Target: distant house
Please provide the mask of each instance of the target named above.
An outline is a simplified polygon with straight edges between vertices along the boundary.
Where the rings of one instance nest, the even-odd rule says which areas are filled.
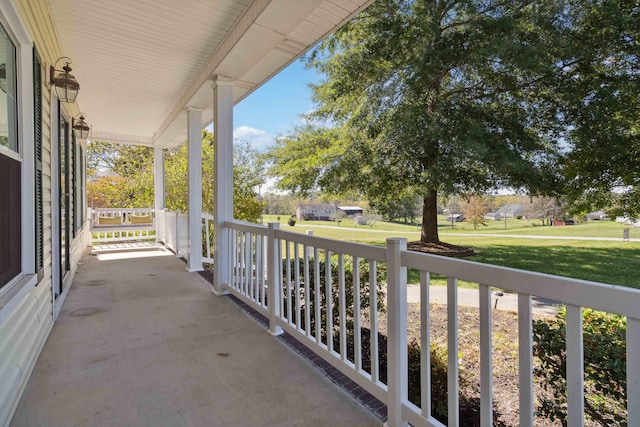
[[[498,221],[502,219],[502,215],[500,213],[496,212],[490,212],[484,215],[484,217],[485,220],[491,220]]]
[[[337,207],[332,204],[299,204],[296,209],[296,216],[298,221],[307,220],[331,220],[337,212]]]
[[[346,216],[361,215],[363,214],[363,210],[361,207],[355,206],[337,206],[337,210],[343,212]]]
[[[503,219],[506,215],[506,218],[514,218],[518,217],[522,215],[524,211],[524,206],[521,204],[505,204],[497,211]]]
[[[453,215],[449,215],[446,217],[447,221],[452,222],[463,222],[465,219],[463,214],[451,214]]]
[[[610,219],[607,214],[603,211],[595,211],[597,212],[592,212],[585,215],[586,220],[589,221],[594,220],[607,221]]]

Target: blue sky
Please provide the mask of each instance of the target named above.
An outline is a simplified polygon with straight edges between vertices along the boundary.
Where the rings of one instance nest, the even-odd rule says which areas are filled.
[[[254,148],[262,150],[272,143],[278,135],[285,134],[290,131],[297,125],[302,123],[300,115],[314,110],[314,105],[311,99],[313,93],[307,84],[320,82],[321,76],[314,70],[306,70],[301,60],[297,60],[234,107],[234,137],[240,140],[249,141]]]

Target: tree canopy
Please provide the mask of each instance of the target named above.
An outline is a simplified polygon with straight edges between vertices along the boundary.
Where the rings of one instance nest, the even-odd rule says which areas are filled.
[[[588,3],[574,19],[575,37],[582,42],[576,45],[577,54],[582,60],[576,63],[573,75],[559,86],[557,92],[564,105],[563,116],[569,132],[567,153],[563,161],[563,172],[567,178],[566,191],[572,211],[583,212],[609,207],[612,214],[625,214],[635,217],[640,215],[640,4],[636,1],[618,0],[598,3]]]
[[[154,205],[153,151],[149,147],[117,145],[106,142],[93,141],[88,146],[88,173],[89,181],[87,189],[90,206],[91,200],[107,207],[148,207]],[[241,220],[257,222],[265,205],[257,199],[256,187],[263,183],[264,169],[261,158],[247,143],[238,142],[234,147],[234,217]],[[165,163],[165,205],[168,209],[188,212],[188,145],[183,143],[180,147],[164,151]],[[203,212],[213,212],[214,164],[214,151],[213,134],[205,130],[202,137],[202,192]]]
[[[380,0],[317,47],[308,58],[308,65],[322,72],[326,78],[312,89],[318,106],[313,118],[327,120],[328,128],[309,125],[278,141],[270,155],[275,165],[271,172],[280,178],[279,187],[303,193],[317,186],[326,191],[363,194],[375,208],[394,198],[418,195],[423,199],[422,242],[437,242],[437,198],[439,194],[475,194],[501,187],[526,190],[530,195],[549,194],[564,189],[562,175],[566,152],[575,136],[568,124],[577,122],[576,110],[581,100],[586,114],[594,108],[583,103],[593,79],[584,72],[598,59],[593,49],[603,56],[610,46],[588,33],[599,10],[609,7],[598,2],[551,0],[532,1],[476,0]],[[622,26],[615,27],[615,10],[599,22],[610,41],[622,32]],[[586,90],[574,94],[570,91],[573,81],[578,81]],[[619,2],[611,6],[621,14]]]

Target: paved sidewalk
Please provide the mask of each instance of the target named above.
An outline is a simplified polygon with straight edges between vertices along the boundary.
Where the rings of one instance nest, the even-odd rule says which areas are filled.
[[[499,310],[513,311],[517,313],[518,307],[518,298],[516,293],[505,293],[501,296],[497,296],[495,292],[492,295],[492,305]],[[460,306],[479,307],[479,298],[478,289],[458,288],[458,303]],[[536,297],[532,297],[532,313],[553,315],[557,313],[557,304],[552,301]],[[447,304],[447,288],[444,286],[430,286],[429,292],[430,296],[431,303],[443,304]],[[408,286],[408,303],[420,303],[420,285],[412,284]]]

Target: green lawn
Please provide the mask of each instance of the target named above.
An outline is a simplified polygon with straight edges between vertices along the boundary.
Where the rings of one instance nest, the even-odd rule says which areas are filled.
[[[465,222],[455,223],[452,230],[450,222],[447,222],[444,216],[440,216],[438,226],[443,237],[453,234],[492,234],[527,235],[594,237],[622,238],[624,229],[629,228],[631,238],[640,238],[640,229],[611,221],[594,221],[568,226],[558,227],[542,226],[540,221],[527,221],[523,219],[508,219],[505,229],[505,221],[487,221],[487,226],[480,226],[475,230],[472,224]],[[421,225],[417,224],[412,225],[379,221],[372,227],[359,225],[357,227],[351,219],[344,219],[340,223],[329,221],[307,221],[297,222],[295,226],[313,230],[319,227],[336,227],[364,231],[395,231],[405,233],[419,233]],[[263,223],[277,222],[277,215],[263,215]],[[280,215],[281,224],[286,225],[289,218],[287,215]]]
[[[457,223],[452,231],[451,225],[444,222],[439,222],[440,232],[444,234],[471,233],[485,234],[483,233],[498,234],[531,235],[566,236],[591,237],[603,237],[622,238],[624,229],[629,228],[631,238],[640,238],[640,228],[636,228],[611,221],[593,221],[586,223],[582,223],[570,226],[554,227],[541,225],[540,221],[530,222],[523,220],[513,219],[507,221],[507,228],[505,229],[504,221],[496,221],[488,222],[488,227],[481,226],[475,231],[472,225],[467,223]]]
[[[533,271],[636,288],[640,288],[640,243],[616,241],[595,241],[536,239],[485,236],[487,231],[477,232],[478,236],[467,236],[455,235],[462,233],[473,233],[473,228],[452,231],[441,228],[441,239],[449,243],[474,247],[477,254],[468,260]],[[281,216],[282,229],[304,233],[308,230],[313,230],[315,236],[344,240],[376,245],[384,245],[387,237],[403,237],[409,240],[418,240],[420,235],[417,226],[380,222],[372,228],[360,226],[356,228],[351,221],[343,221],[339,228],[334,222],[314,221],[299,222],[293,227],[286,225],[287,216]],[[596,222],[563,227],[515,227],[515,219],[513,228],[501,231],[506,234],[566,236],[622,237],[622,230],[626,226],[612,222]],[[417,272],[409,272],[410,282],[416,282],[418,278]],[[640,237],[640,230],[631,228],[631,237]],[[444,284],[444,280],[435,279],[435,284]],[[490,233],[499,234],[497,229],[492,229]]]

